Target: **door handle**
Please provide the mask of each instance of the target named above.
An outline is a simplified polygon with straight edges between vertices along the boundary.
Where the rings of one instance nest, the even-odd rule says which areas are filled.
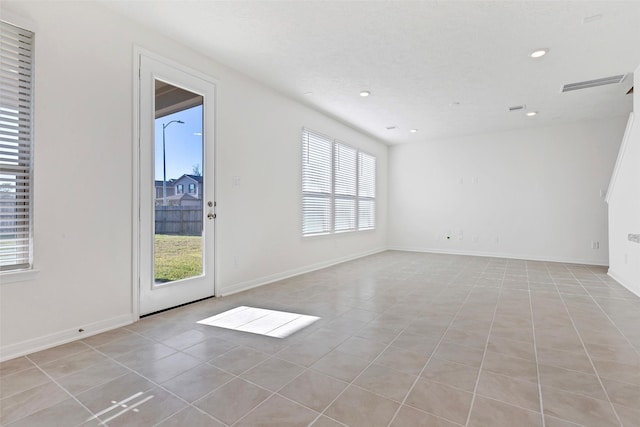
[[[214,213],[209,213],[207,217],[211,220],[216,218],[217,215]]]

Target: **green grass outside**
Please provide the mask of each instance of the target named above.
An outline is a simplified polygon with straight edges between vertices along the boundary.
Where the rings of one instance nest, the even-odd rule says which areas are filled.
[[[155,235],[155,282],[165,282],[179,280],[191,277],[202,275],[202,237],[196,236]]]

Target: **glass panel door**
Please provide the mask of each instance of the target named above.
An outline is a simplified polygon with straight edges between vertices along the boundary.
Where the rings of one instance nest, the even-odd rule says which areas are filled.
[[[214,295],[214,218],[214,163],[215,85],[203,75],[167,61],[140,53],[139,130],[140,134],[139,191],[139,314],[144,315]]]

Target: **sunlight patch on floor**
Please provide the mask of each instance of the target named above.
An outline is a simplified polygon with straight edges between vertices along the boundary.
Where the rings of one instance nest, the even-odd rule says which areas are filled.
[[[284,338],[312,324],[321,318],[313,316],[265,309],[243,306],[241,306],[199,321],[196,323],[212,326],[257,334],[279,338]]]

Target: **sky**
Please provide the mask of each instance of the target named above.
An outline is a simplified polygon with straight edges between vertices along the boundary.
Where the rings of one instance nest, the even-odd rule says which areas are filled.
[[[159,118],[155,120],[155,179],[162,181],[163,177],[163,156],[162,147],[163,125],[173,120],[182,120],[185,124],[173,123],[165,128],[166,169],[167,180],[176,179],[185,174],[192,174],[194,165],[199,165],[201,173],[203,171],[202,150],[202,105]]]

